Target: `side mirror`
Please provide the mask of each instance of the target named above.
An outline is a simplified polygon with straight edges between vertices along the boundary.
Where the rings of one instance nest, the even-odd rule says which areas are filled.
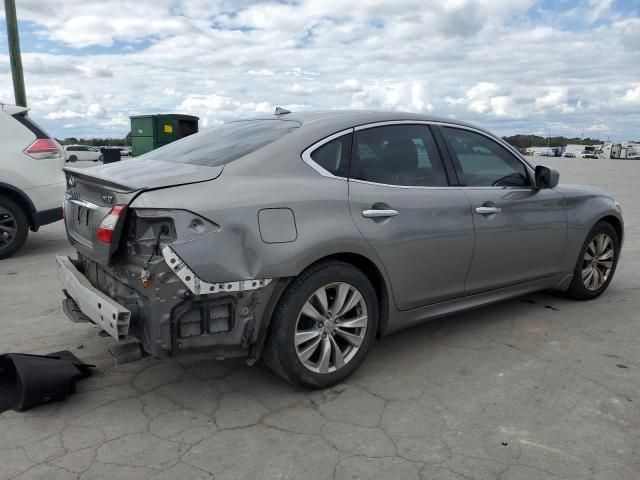
[[[535,169],[535,180],[536,188],[541,189],[554,188],[558,185],[559,181],[559,172],[553,169],[544,166],[538,165]]]

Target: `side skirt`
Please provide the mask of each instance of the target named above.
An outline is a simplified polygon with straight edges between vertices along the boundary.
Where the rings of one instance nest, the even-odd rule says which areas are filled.
[[[553,289],[560,289],[571,281],[572,275],[561,274],[487,292],[467,296],[405,311],[391,311],[387,330],[385,334],[393,332],[427,321],[458,313],[507,300],[516,297],[539,291]]]

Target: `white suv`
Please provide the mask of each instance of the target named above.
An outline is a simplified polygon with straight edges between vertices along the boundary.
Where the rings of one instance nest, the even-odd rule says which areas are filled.
[[[83,161],[103,161],[103,156],[100,151],[100,150],[94,147],[83,145],[69,145],[64,147],[66,161],[70,162]]]
[[[64,166],[64,158],[62,147],[27,116],[27,108],[12,105],[0,104],[0,259],[9,257],[20,249],[26,240],[29,229],[35,232],[42,226],[62,219],[62,205],[65,188],[65,177],[62,170]]]

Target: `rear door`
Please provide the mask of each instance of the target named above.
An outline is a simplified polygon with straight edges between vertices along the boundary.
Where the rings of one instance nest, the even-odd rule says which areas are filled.
[[[442,127],[441,130],[447,142],[459,180],[471,203],[476,233],[476,245],[466,285],[467,294],[477,293],[554,275],[561,272],[561,260],[565,249],[567,226],[563,195],[551,189],[536,190],[533,185],[531,171],[522,160],[494,139],[480,131],[459,127]]]
[[[448,178],[453,172],[447,172],[429,125],[424,124],[392,124],[372,127],[360,127],[355,130],[349,176],[349,197],[351,214],[359,230],[375,251],[387,270],[397,307],[403,311],[463,295],[465,280],[473,253],[474,233],[469,200],[459,187],[450,186]]]

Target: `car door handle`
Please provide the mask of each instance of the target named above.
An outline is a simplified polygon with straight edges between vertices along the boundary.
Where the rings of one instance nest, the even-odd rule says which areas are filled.
[[[372,209],[368,210],[362,210],[362,216],[366,218],[376,218],[393,217],[399,214],[398,210],[388,209]]]
[[[488,206],[480,206],[475,209],[475,212],[479,214],[486,215],[498,213],[502,212],[500,207]]]

